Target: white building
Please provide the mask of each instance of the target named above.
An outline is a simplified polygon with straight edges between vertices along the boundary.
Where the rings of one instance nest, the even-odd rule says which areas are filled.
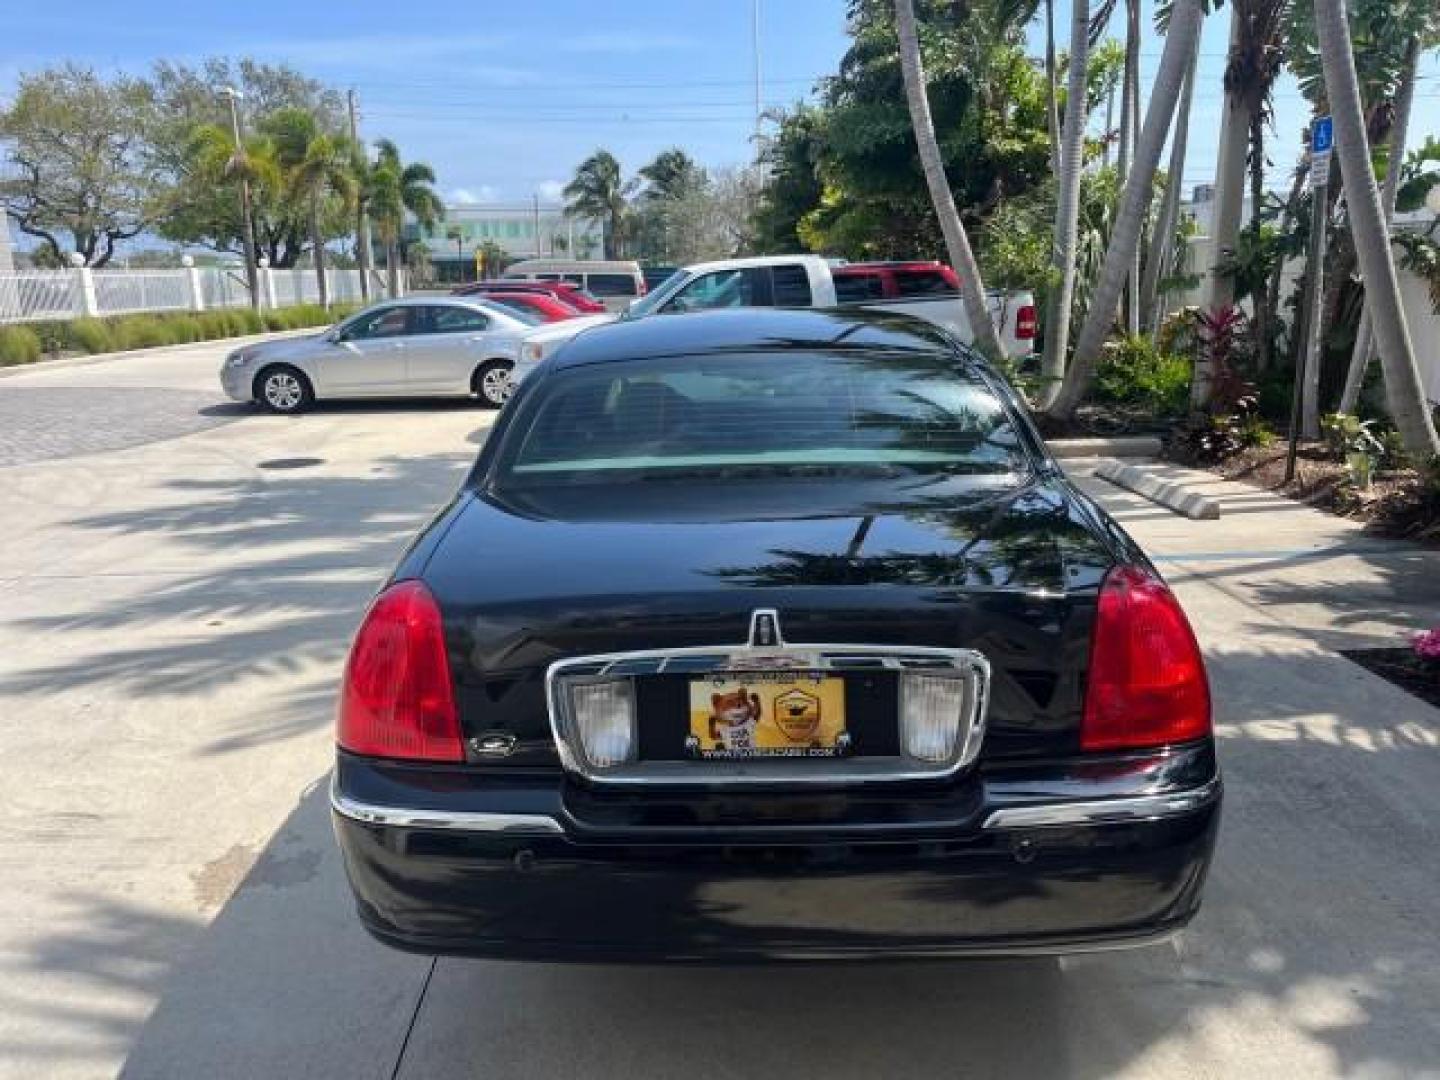
[[[413,224],[407,228],[407,239],[417,240],[426,246],[439,281],[471,280],[478,276],[477,251],[494,244],[504,251],[509,261],[540,256],[599,258],[604,242],[600,222],[566,215],[561,204],[531,202],[526,203],[446,204],[444,218],[432,229],[423,231]]]

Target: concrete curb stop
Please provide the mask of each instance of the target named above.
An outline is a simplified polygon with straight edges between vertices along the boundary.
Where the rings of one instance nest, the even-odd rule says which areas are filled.
[[[1168,509],[1194,520],[1216,520],[1221,516],[1218,501],[1186,488],[1183,484],[1163,480],[1139,467],[1108,459],[1095,468],[1095,475],[1128,490],[1132,491]]]
[[[1046,444],[1054,458],[1067,460],[1109,457],[1114,458],[1134,458],[1153,459],[1160,455],[1162,447],[1161,439],[1157,436],[1133,435],[1129,436],[1060,438],[1046,440]]]

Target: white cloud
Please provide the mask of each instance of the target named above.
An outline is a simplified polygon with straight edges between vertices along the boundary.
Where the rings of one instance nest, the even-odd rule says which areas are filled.
[[[695,38],[683,35],[636,32],[605,32],[562,38],[556,46],[560,52],[587,54],[638,54],[670,49],[691,49],[697,47],[699,43]]]
[[[448,194],[448,202],[452,204],[463,204],[486,203],[498,201],[500,193],[499,189],[492,185],[484,184],[477,187],[457,187],[450,190]]]
[[[536,191],[541,199],[552,202],[557,201],[563,196],[563,190],[566,185],[564,181],[556,180],[544,180],[536,187]]]

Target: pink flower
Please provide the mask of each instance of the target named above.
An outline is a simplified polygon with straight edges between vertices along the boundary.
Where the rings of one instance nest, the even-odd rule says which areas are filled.
[[[1417,635],[1413,640],[1412,644],[1415,654],[1424,661],[1440,662],[1440,626],[1424,633]]]

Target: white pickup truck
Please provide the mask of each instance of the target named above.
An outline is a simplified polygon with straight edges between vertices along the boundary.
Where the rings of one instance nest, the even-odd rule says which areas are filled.
[[[746,306],[804,307],[856,306],[909,313],[946,328],[966,343],[973,339],[953,270],[938,262],[887,262],[853,263],[834,261],[818,256],[791,255],[742,258],[696,264],[681,269],[641,299],[632,303],[625,317],[632,318],[661,314]],[[1031,292],[987,292],[987,304],[1007,357],[1019,361],[1033,352],[1036,327],[1035,301]]]

